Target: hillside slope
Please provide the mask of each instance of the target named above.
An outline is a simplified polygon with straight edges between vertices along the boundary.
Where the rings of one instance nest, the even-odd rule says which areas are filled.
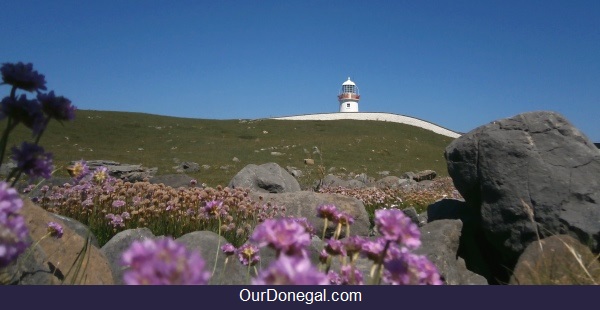
[[[443,176],[448,175],[443,155],[444,148],[454,139],[418,127],[392,122],[350,120],[314,121],[275,120],[271,119],[253,120],[216,120],[179,118],[137,113],[79,110],[74,121],[63,125],[53,121],[39,143],[53,153],[59,175],[67,175],[64,168],[70,161],[82,159],[102,159],[159,168],[158,174],[174,174],[177,163],[187,161],[210,166],[190,175],[211,186],[224,185],[245,165],[275,162],[284,167],[293,166],[306,171],[307,179],[316,177],[315,166],[304,166],[303,159],[312,157],[316,163],[340,173],[365,173],[377,177],[377,172],[388,171],[393,175],[399,175],[407,171],[433,169]],[[31,137],[30,132],[20,125],[18,130],[11,138],[9,146]],[[312,152],[315,146],[320,150],[320,155]],[[0,126],[6,126],[2,120]]]
[[[351,113],[326,113],[302,115],[281,117],[277,117],[272,119],[285,120],[340,120],[344,119],[361,120],[369,120],[378,121],[395,122],[418,127],[429,130],[435,133],[454,138],[460,137],[461,134],[427,121],[408,116],[390,113],[374,112],[353,112]]]

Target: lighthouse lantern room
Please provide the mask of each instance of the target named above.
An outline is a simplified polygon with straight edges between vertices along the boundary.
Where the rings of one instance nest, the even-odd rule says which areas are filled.
[[[348,76],[348,80],[343,83],[340,93],[338,96],[339,106],[339,112],[358,112],[358,102],[360,99],[358,88],[354,82],[353,83]]]

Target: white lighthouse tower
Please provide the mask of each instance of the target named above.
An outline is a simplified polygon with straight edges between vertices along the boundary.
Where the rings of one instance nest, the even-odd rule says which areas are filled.
[[[358,112],[358,102],[360,99],[358,88],[354,82],[350,80],[350,77],[348,77],[348,80],[343,83],[340,93],[338,96],[338,100],[340,105],[339,108],[339,112]]]

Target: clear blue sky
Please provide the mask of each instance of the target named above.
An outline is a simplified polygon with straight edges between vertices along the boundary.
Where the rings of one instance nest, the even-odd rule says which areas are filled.
[[[71,99],[79,109],[130,111],[195,118],[220,119],[258,118],[338,111],[337,93],[348,75],[357,83],[362,96],[359,107],[362,112],[390,112],[424,119],[456,131],[465,132],[494,120],[533,110],[552,110],[561,113],[595,142],[600,142],[600,1],[506,1],[337,1],[331,0],[279,1],[153,1],[30,0],[24,1],[3,1],[0,5],[0,62],[32,62],[38,71],[46,75],[49,88]]]

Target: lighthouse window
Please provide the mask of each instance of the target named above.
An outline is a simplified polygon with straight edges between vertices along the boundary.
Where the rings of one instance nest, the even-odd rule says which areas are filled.
[[[350,108],[350,103],[347,103],[346,106],[348,108]]]

